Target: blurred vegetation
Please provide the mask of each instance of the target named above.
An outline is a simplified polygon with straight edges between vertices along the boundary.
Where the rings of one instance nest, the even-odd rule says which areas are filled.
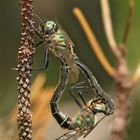
[[[111,78],[107,74],[102,67],[92,51],[90,45],[85,37],[85,35],[78,23],[72,12],[73,7],[76,6],[80,7],[84,13],[89,23],[102,47],[102,48],[110,62],[114,65],[113,56],[108,46],[103,27],[99,2],[99,0],[68,0],[70,1],[62,0],[36,0],[34,3],[34,9],[37,14],[42,18],[52,19],[56,18],[69,35],[73,41],[75,45],[74,49],[76,53],[83,62],[91,69],[93,73],[96,77],[99,82],[105,90],[113,95],[115,92],[115,84]],[[7,117],[11,110],[15,105],[17,101],[17,83],[16,79],[17,73],[11,70],[12,67],[16,67],[17,61],[17,51],[19,47],[20,43],[20,12],[19,1],[10,1],[6,0],[4,1],[0,0],[0,16],[1,20],[0,25],[0,63],[1,67],[0,72],[1,76],[0,81],[0,117],[2,118]],[[128,50],[127,55],[128,65],[130,69],[130,74],[135,70],[140,60],[139,54],[140,50],[139,44],[140,28],[139,29],[140,22],[139,18],[140,8],[139,10],[140,0],[135,0],[135,8],[133,21],[128,40],[127,45]],[[128,0],[121,1],[121,0],[115,1],[110,1],[110,5],[112,14],[113,25],[116,37],[118,42],[121,42],[124,27],[128,12]],[[132,97],[133,101],[132,122],[128,130],[128,135],[127,140],[139,139],[137,138],[140,137],[139,131],[140,127],[140,119],[140,113],[139,109],[140,105],[140,92],[139,81]],[[56,86],[59,76],[59,64],[53,56],[51,57],[48,69],[44,72],[47,76],[47,82],[45,87]],[[40,67],[42,63],[43,57],[43,47],[38,49],[37,53],[34,60],[34,67]],[[33,75],[32,80],[34,81],[38,71],[33,71],[32,73]]]

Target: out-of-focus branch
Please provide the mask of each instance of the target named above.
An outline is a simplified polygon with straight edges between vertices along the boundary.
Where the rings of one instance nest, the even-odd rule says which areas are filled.
[[[96,55],[100,62],[109,74],[113,77],[117,87],[117,92],[116,97],[117,107],[115,111],[115,115],[112,123],[111,134],[112,140],[124,140],[127,128],[128,128],[128,122],[130,114],[131,103],[129,98],[131,94],[135,84],[140,80],[140,63],[131,81],[127,79],[129,76],[127,64],[125,54],[125,48],[126,50],[125,44],[127,40],[129,31],[130,30],[134,8],[134,0],[130,0],[130,5],[129,12],[126,24],[124,31],[123,40],[121,44],[119,45],[115,45],[117,44],[114,37],[111,20],[108,0],[101,0],[102,13],[105,31],[109,44],[115,56],[117,65],[115,70],[112,68],[106,59],[102,51],[98,42],[97,41],[95,36],[88,24],[84,16],[80,10],[81,9],[75,8],[73,11],[78,20],[82,27]]]
[[[132,21],[134,13],[134,0],[130,0],[129,3],[129,11],[127,19],[124,30],[122,42],[124,45],[126,43],[128,36],[132,23]]]
[[[114,35],[112,26],[111,15],[110,11],[109,4],[108,0],[100,0],[101,6],[102,15],[103,23],[107,39],[110,47],[113,53],[116,54],[116,49],[117,45]]]
[[[30,22],[32,21],[32,14],[33,16],[32,8],[32,4],[33,0],[21,0],[21,8],[22,24],[21,43],[21,45],[18,51],[18,75],[17,79],[18,83],[18,93],[19,91],[18,100],[18,119],[17,117],[18,125],[18,130],[19,140],[31,140],[32,138],[32,114],[30,108],[30,86],[31,70],[32,70],[31,66],[33,62],[33,57],[35,50],[33,46],[34,44],[34,42],[32,38],[33,32]]]
[[[52,88],[43,89],[40,91],[41,95],[39,99],[40,100],[36,100],[36,104],[34,106],[34,115],[35,113],[33,120],[33,129],[35,130],[35,134],[34,137],[36,140],[40,140],[44,139],[44,138],[46,134],[46,129],[48,125],[48,123],[51,117],[51,112],[49,106],[49,102],[52,96],[52,94],[54,90],[54,88],[50,87]]]
[[[140,61],[139,64],[133,76],[131,82],[132,80],[132,86],[133,88],[140,79]]]
[[[96,38],[89,25],[82,12],[79,8],[77,8],[77,7],[73,9],[73,12],[76,17],[78,20],[86,35],[92,47],[92,49],[95,53],[95,54],[100,62],[101,64],[110,76],[113,77],[115,76],[115,71],[114,69],[110,64],[102,51],[100,46]]]
[[[31,97],[32,103],[33,105],[35,101],[40,98],[40,94],[38,93],[41,93],[42,88],[47,79],[45,75],[43,73],[39,73],[41,74],[38,74],[31,87],[31,92],[32,96]]]
[[[112,123],[112,127],[111,132],[112,140],[124,140],[126,135],[126,131],[128,127],[128,122],[130,115],[131,105],[130,98],[129,98],[131,93],[132,93],[133,88],[132,84],[136,84],[135,83],[137,80],[136,76],[140,75],[140,68],[138,67],[136,74],[132,80],[132,82],[131,83],[129,79],[128,81],[129,74],[128,76],[128,68],[126,64],[125,51],[126,48],[125,45],[131,25],[133,12],[133,0],[130,0],[130,8],[129,13],[124,31],[123,39],[122,44],[118,45],[116,53],[117,58],[116,56],[117,64],[116,72],[117,78],[116,76],[115,80],[117,84],[117,106],[114,119]]]

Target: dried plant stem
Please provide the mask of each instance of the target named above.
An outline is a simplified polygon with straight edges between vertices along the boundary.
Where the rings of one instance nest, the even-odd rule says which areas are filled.
[[[89,40],[90,43],[94,52],[95,52],[95,54],[102,65],[107,72],[111,77],[114,77],[115,75],[115,71],[108,61],[101,49],[100,45],[97,40],[89,25],[82,12],[79,8],[78,9],[77,7],[73,9],[73,12],[74,14],[78,20],[86,35],[88,40]]]
[[[128,37],[129,32],[131,25],[134,8],[134,1],[132,0],[130,0],[130,5],[129,12],[126,24],[124,31],[123,38],[122,40],[123,44],[118,46],[116,52],[115,50],[116,55],[117,65],[116,73],[116,77],[114,80],[116,81],[117,85],[117,107],[115,116],[114,120],[112,124],[112,133],[111,131],[112,140],[124,140],[127,128],[128,128],[129,114],[130,116],[131,103],[129,98],[135,85],[139,78],[138,79],[135,77],[140,77],[140,70],[139,66],[133,78],[132,77],[132,81],[128,80],[129,75],[128,74],[128,69],[126,65],[125,50],[126,49],[125,46],[124,46]]]
[[[33,0],[21,0],[21,8],[22,24],[21,43],[21,47],[19,48],[18,55],[18,78],[17,76],[18,84],[18,93],[19,91],[18,100],[18,119],[17,117],[18,123],[18,129],[19,139],[22,140],[31,140],[32,138],[32,114],[30,108],[30,86],[31,70],[31,66],[33,57],[35,50],[33,46],[34,43],[33,42],[32,37],[33,31],[30,25],[30,24],[32,17],[32,5]]]
[[[126,43],[130,29],[132,24],[132,20],[134,13],[134,0],[130,0],[129,3],[129,11],[126,23],[124,30],[122,42],[124,45]]]
[[[128,121],[129,117],[130,109],[131,106],[129,98],[132,90],[132,86],[130,81],[128,79],[128,69],[126,63],[125,55],[124,50],[124,46],[122,45],[120,45],[116,48],[118,49],[116,53],[117,53],[117,61],[116,76],[114,80],[116,81],[117,85],[117,92],[116,96],[117,104],[116,113],[114,119],[112,123],[112,127],[111,132],[112,140],[124,140],[126,131],[128,125]]]
[[[112,50],[112,51],[116,57],[117,66],[116,69],[116,75],[114,78],[117,84],[117,105],[116,112],[114,120],[112,124],[112,130],[111,134],[112,136],[112,140],[124,140],[127,127],[128,123],[129,116],[131,104],[130,103],[129,97],[132,91],[132,84],[128,79],[128,69],[126,63],[125,52],[125,48],[124,44],[125,44],[128,37],[128,35],[130,28],[131,25],[134,8],[134,1],[132,0],[130,0],[130,5],[129,12],[126,24],[124,31],[123,38],[123,44],[119,45],[117,45],[117,44],[114,37],[113,32],[111,20],[110,13],[109,3],[108,0],[101,0],[101,5],[103,21],[106,34],[108,41]],[[138,80],[134,77],[133,83]]]
[[[115,114],[115,117],[112,123],[112,127],[111,134],[112,140],[124,140],[126,135],[126,130],[128,126],[129,114],[130,116],[131,103],[129,97],[129,96],[131,92],[131,89],[129,92],[129,88],[125,88],[120,86],[122,85],[118,85],[119,87],[117,91],[117,106]]]
[[[102,15],[103,23],[107,39],[111,49],[114,54],[115,54],[116,49],[117,45],[114,35],[112,26],[111,15],[109,5],[109,1],[107,0],[100,0],[101,6]]]
[[[136,83],[140,80],[140,61],[135,72],[133,76],[131,81],[132,83],[132,87],[135,87]]]

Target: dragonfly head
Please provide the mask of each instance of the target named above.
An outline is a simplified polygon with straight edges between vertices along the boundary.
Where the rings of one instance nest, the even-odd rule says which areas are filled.
[[[90,110],[93,110],[91,111],[95,114],[99,112],[101,112],[105,114],[106,114],[106,106],[103,102],[102,104],[102,100],[94,101],[95,100],[91,100],[88,102],[88,106]]]
[[[40,34],[42,34],[44,36],[48,36],[54,34],[56,31],[57,33],[58,28],[57,24],[53,21],[49,20],[43,20],[43,22],[41,22],[39,26],[39,30]]]

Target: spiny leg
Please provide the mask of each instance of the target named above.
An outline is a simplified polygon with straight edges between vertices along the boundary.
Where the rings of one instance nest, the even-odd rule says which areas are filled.
[[[46,69],[48,67],[49,61],[49,55],[48,48],[46,48],[44,57],[44,61],[42,69]]]
[[[31,68],[34,70],[42,70],[47,68],[48,66],[48,62],[49,62],[48,58],[49,58],[48,48],[46,48],[44,58],[43,67],[41,68]],[[32,22],[29,23],[31,24],[33,31],[34,29],[34,31],[39,37],[39,38],[43,39],[43,40],[39,41],[34,47],[36,48],[40,46],[40,45],[44,43],[44,42],[44,38],[41,36],[39,32],[35,27]]]
[[[44,43],[44,41],[42,40],[40,41],[34,46],[35,48]]]
[[[33,31],[39,36],[39,38],[43,39],[43,38],[40,34],[38,30],[37,30],[33,24],[33,22],[31,21],[29,21],[31,26],[32,26]]]
[[[44,56],[43,67],[41,68],[31,68],[34,70],[43,70],[47,68],[49,63],[49,55],[48,48],[46,48]]]
[[[39,38],[43,39],[43,40],[39,41],[34,47],[36,48],[40,46],[40,45],[44,43],[44,39],[41,35],[40,35],[39,31],[35,28],[32,22],[29,23],[31,24],[33,31],[34,29],[34,31],[39,37]],[[48,58],[49,56],[48,49],[47,47],[45,51],[44,60],[43,67],[38,69],[38,68],[36,69],[41,70],[46,69],[48,65]]]
[[[44,59],[43,66],[42,68],[31,68],[34,70],[42,70],[47,68],[48,66],[48,59],[49,57],[48,48],[46,48],[45,53]],[[39,37],[39,38],[43,39],[43,40],[39,41],[34,47],[36,48],[40,45],[44,43],[44,42],[44,38],[41,36],[39,32],[35,27],[32,22],[29,23],[31,24],[33,31],[34,29],[34,31]]]

